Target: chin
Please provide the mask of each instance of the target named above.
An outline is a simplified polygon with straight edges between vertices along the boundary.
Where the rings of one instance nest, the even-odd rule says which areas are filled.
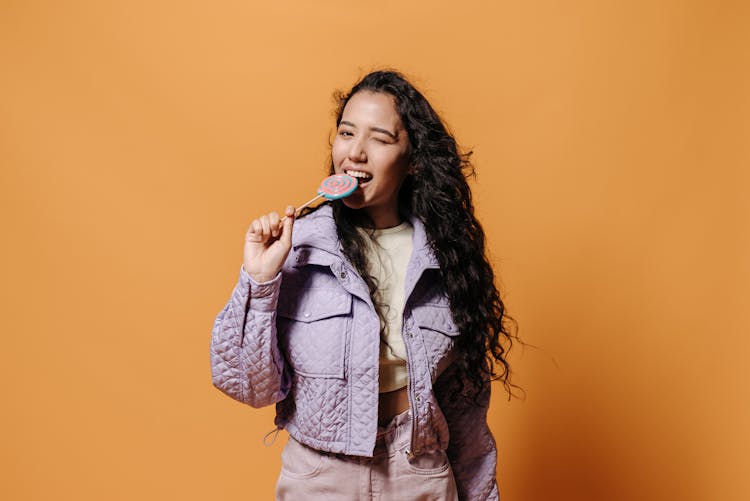
[[[351,196],[342,200],[343,204],[347,207],[351,209],[357,210],[363,208],[364,204],[362,200],[353,200]]]

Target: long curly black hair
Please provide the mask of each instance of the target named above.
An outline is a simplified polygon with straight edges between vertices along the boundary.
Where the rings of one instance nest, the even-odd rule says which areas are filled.
[[[405,219],[413,215],[423,221],[428,239],[440,264],[440,275],[450,301],[453,318],[461,333],[457,338],[457,357],[455,361],[470,387],[463,383],[461,390],[477,396],[490,379],[501,380],[510,399],[517,385],[510,383],[511,370],[506,355],[514,340],[520,340],[509,327],[509,323],[517,328],[515,320],[508,316],[495,283],[494,272],[486,256],[484,231],[475,217],[471,192],[466,179],[475,175],[470,151],[462,153],[443,121],[423,95],[397,70],[385,70],[368,73],[347,92],[334,92],[336,127],[340,124],[345,106],[353,95],[362,91],[388,94],[395,98],[395,105],[410,140],[412,172],[402,184],[399,195],[399,213]],[[374,301],[377,297],[377,282],[368,274],[363,235],[357,228],[373,227],[364,211],[350,209],[339,200],[331,203],[339,237],[344,253],[367,283]],[[330,157],[330,174],[334,173],[333,161]]]

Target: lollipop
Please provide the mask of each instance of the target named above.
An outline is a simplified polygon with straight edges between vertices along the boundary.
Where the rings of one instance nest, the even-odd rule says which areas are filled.
[[[318,195],[295,210],[295,214],[320,198],[324,197],[329,200],[334,200],[344,198],[352,194],[358,188],[358,182],[356,178],[345,174],[335,174],[323,179],[317,191]],[[287,218],[285,216],[281,221]]]
[[[335,174],[323,179],[317,192],[318,196],[311,200],[308,204],[322,196],[330,200],[344,198],[352,194],[358,188],[358,182],[356,178],[345,174]]]

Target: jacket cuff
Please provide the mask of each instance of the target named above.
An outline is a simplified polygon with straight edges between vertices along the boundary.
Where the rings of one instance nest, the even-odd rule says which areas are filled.
[[[259,283],[257,282],[245,271],[244,266],[240,267],[240,284],[245,290],[249,290],[248,309],[256,311],[271,312],[276,310],[278,300],[281,281],[281,271],[271,280]]]

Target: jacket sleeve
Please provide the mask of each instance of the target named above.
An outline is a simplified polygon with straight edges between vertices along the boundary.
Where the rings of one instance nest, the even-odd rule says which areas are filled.
[[[289,391],[290,381],[289,370],[279,349],[276,330],[276,308],[280,294],[281,273],[268,282],[256,283],[241,266],[239,279],[228,301],[214,321],[210,346],[210,357],[213,385],[232,398],[253,407],[262,407],[283,400]]]
[[[460,382],[456,364],[453,364],[443,372],[434,385],[434,391],[447,422],[449,431],[449,443],[447,454],[454,474],[460,501],[471,501],[500,500],[496,478],[497,453],[495,441],[487,422],[487,411],[489,406],[491,391],[490,380],[486,379],[486,384],[479,397],[479,406],[462,394],[458,394],[451,402],[451,394]]]

